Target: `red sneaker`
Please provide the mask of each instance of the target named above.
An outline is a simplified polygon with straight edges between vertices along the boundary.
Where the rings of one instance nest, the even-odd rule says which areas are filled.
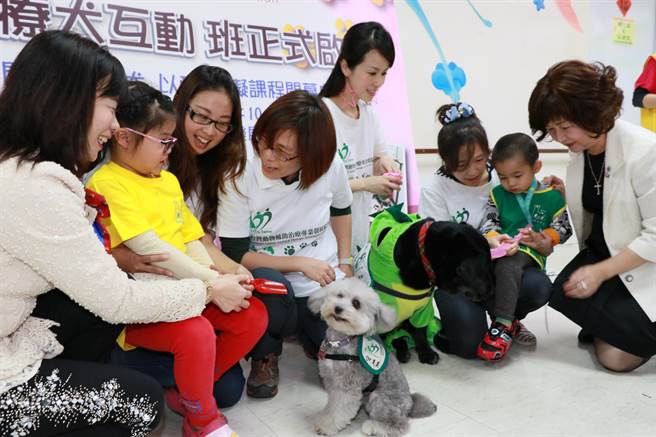
[[[493,322],[479,345],[477,349],[477,356],[486,361],[499,361],[508,353],[513,341],[513,335],[512,328],[498,322]]]

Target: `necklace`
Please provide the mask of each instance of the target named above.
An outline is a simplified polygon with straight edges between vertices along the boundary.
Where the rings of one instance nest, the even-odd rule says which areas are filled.
[[[594,188],[596,188],[596,195],[600,195],[600,190],[602,187],[601,181],[602,183],[604,173],[605,165],[605,156],[600,170],[599,177],[596,176],[594,171],[592,165],[589,153],[586,152],[587,162],[592,176],[595,183]]]

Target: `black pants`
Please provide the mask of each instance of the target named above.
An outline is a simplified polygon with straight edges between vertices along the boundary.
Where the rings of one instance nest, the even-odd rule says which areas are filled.
[[[283,283],[287,287],[288,295],[278,295],[264,294],[255,292],[254,295],[264,303],[267,309],[269,318],[269,323],[266,331],[263,336],[253,348],[249,354],[252,359],[257,360],[264,358],[267,354],[272,353],[278,355],[282,354],[283,338],[294,335],[297,329],[297,307],[292,286],[283,274],[276,270],[269,268],[256,268],[252,273],[255,278],[262,278]]]
[[[648,358],[656,354],[656,324],[650,320],[619,277],[615,276],[602,283],[597,291],[591,297],[584,299],[567,298],[564,294],[562,286],[574,271],[583,266],[599,262],[604,259],[588,249],[584,249],[563,269],[554,282],[554,290],[549,305],[563,314],[586,331],[596,337],[617,348],[637,356]],[[644,292],[654,292],[655,288]]]
[[[51,320],[58,322],[60,326],[51,328],[56,334],[58,340],[64,347],[64,351],[58,358],[74,360],[100,362],[108,362],[110,354],[115,345],[116,339],[124,326],[110,324],[79,305],[58,289],[54,289],[37,297],[37,304],[32,314],[33,316]]]
[[[537,262],[529,255],[520,251],[511,256],[505,256],[494,261],[494,268],[496,284],[494,295],[486,306],[492,310],[491,315],[497,317],[512,321],[515,317],[520,292],[520,288],[525,269],[531,266],[538,267]]]
[[[438,291],[435,300],[439,311],[443,329],[436,339],[438,347],[444,351],[466,358],[474,358],[476,354],[476,349],[488,328],[485,305],[473,302],[462,294],[453,294],[446,292]],[[552,283],[543,271],[534,267],[529,267],[524,270],[515,312],[515,318],[522,320],[529,313],[545,305],[548,301],[552,292]]]
[[[321,319],[320,315],[312,313],[309,309],[307,305],[309,297],[296,298],[296,303],[298,310],[298,336],[305,352],[309,356],[316,357],[320,346],[325,337],[327,326],[325,322]]]
[[[0,435],[27,435],[31,437],[52,436],[83,437],[145,436],[156,427],[162,417],[163,395],[161,387],[155,380],[137,372],[104,364],[56,359],[43,360],[38,373],[27,382],[0,395]]]

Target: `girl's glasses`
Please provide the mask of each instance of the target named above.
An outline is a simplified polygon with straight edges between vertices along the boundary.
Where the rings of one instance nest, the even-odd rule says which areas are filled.
[[[161,144],[163,151],[166,153],[170,152],[177,142],[177,138],[173,137],[172,136],[168,138],[162,139],[148,135],[130,128],[124,127],[123,129],[141,136]]]

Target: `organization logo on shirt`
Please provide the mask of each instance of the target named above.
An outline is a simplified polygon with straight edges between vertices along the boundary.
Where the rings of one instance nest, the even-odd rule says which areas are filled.
[[[452,217],[452,221],[456,223],[467,223],[470,215],[469,211],[465,208],[463,206],[463,210],[457,211],[455,215],[453,216]]]
[[[338,153],[340,157],[343,161],[347,159],[350,153],[350,151],[349,147],[347,143],[343,143],[338,149]]]
[[[251,213],[249,220],[251,231],[254,232],[263,230],[270,222],[273,215],[269,208],[268,208],[263,211],[256,211],[255,213]]]

